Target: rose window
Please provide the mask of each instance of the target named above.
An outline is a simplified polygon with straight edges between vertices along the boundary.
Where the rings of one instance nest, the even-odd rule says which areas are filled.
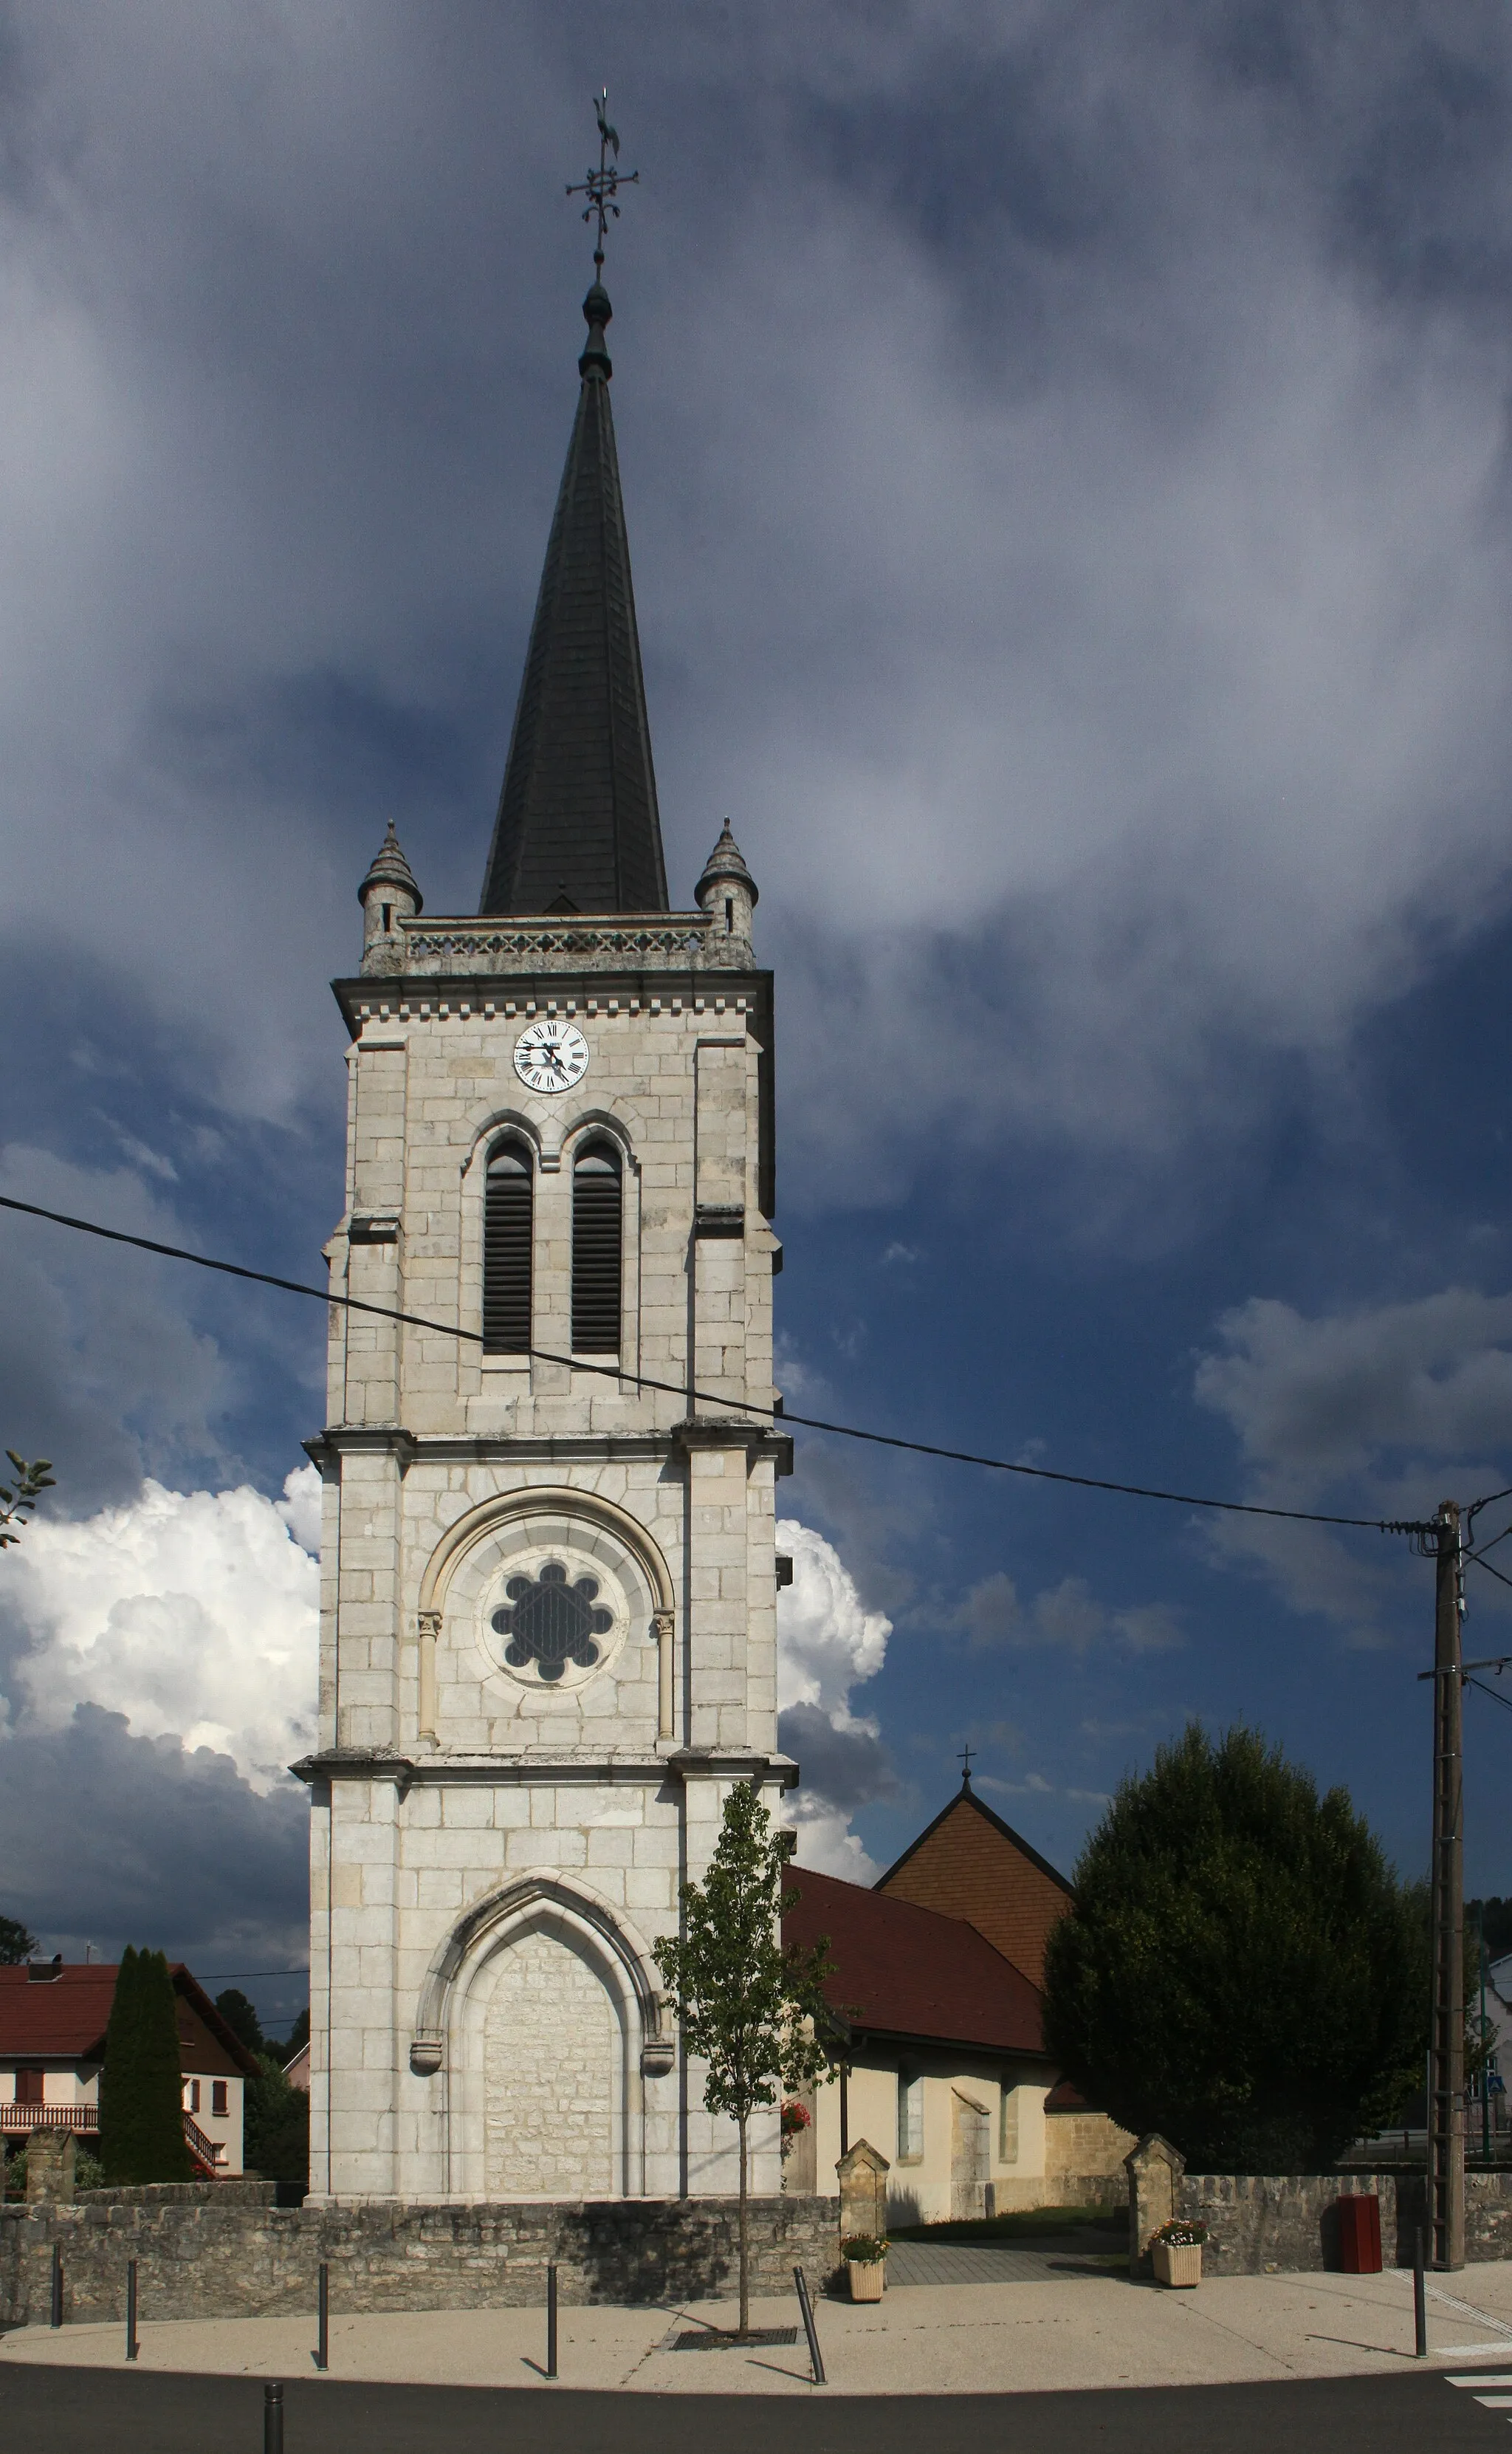
[[[503,1658],[512,1669],[525,1669],[534,1660],[544,1681],[559,1681],[568,1662],[586,1670],[599,1660],[599,1647],[594,1639],[609,1634],[615,1624],[613,1612],[598,1604],[599,1579],[585,1574],[569,1583],[567,1567],[555,1560],[546,1561],[535,1578],[517,1573],[506,1584],[507,1604],[491,1613],[491,1629],[509,1639]]]

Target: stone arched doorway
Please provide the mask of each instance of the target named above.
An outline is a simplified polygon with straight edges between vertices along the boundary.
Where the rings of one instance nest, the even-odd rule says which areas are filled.
[[[492,1956],[477,1981],[482,2032],[485,2189],[489,2197],[599,2198],[621,2194],[625,2050],[620,2017],[602,1972],[577,1936],[537,1923],[510,1936]]]
[[[466,2197],[571,2199],[641,2195],[646,2185],[646,2072],[670,2069],[673,2050],[662,2031],[647,1946],[625,1918],[575,1878],[545,1870],[514,1881],[473,1906],[439,1949],[424,1987],[410,2051],[411,2069],[436,2085],[435,2114],[444,2134],[444,2190]]]

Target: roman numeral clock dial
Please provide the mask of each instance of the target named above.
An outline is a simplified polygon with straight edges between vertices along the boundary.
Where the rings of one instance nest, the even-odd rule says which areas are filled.
[[[517,1075],[527,1088],[538,1093],[559,1092],[574,1087],[586,1075],[589,1060],[588,1045],[580,1030],[571,1023],[549,1018],[530,1025],[522,1033],[515,1045],[513,1060]]]

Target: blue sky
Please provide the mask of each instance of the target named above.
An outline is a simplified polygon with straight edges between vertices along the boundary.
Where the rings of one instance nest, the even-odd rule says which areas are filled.
[[[587,244],[564,197],[589,157],[589,91],[602,79],[641,181],[609,272],[615,399],[670,876],[684,895],[726,814],[761,885],[759,950],[778,974],[782,1379],[793,1408],[1082,1472],[1372,1515],[1512,1482],[1507,1134],[1512,41],[1493,6],[10,6],[0,10],[0,1189],[300,1276],[316,1267],[340,1202],[343,1034],[326,985],[358,943],[355,883],[392,815],[432,911],[474,906],[572,400]],[[1250,1720],[1329,1782],[1342,1780],[1403,1868],[1425,1851],[1431,1570],[1382,1539],[1216,1526],[1186,1512],[801,1439],[789,1513],[834,1545],[858,1613],[889,1622],[883,1667],[826,1690],[811,1794],[884,1864],[958,1778],[969,1742],[984,1796],[1067,1866],[1104,1795],[1189,1717]],[[184,1599],[184,1511],[141,1515],[147,1480],[216,1499],[226,1559],[283,1542],[286,1480],[320,1423],[316,1310],[0,1227],[10,1300],[0,1325],[6,1441],[60,1468],[52,1523],[100,1527],[155,1578],[156,1637],[111,1651],[99,1531],[0,1577],[0,1850],[15,1906],[62,1943],[160,1941],[210,1968],[299,1957],[297,1799],[249,1705],[216,1714],[209,1667],[266,1639]],[[1469,1876],[1512,1892],[1502,1713],[1466,1701]],[[1503,1599],[1472,1583],[1474,1654],[1511,1642]]]

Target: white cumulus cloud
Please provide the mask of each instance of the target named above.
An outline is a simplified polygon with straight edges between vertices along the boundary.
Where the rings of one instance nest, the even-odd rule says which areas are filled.
[[[787,1801],[786,1814],[798,1832],[798,1858],[803,1864],[859,1882],[870,1882],[879,1870],[850,1828],[850,1815],[867,1800],[887,1795],[897,1785],[877,1720],[851,1711],[851,1690],[877,1675],[883,1665],[892,1624],[883,1614],[865,1611],[852,1577],[827,1539],[794,1519],[778,1523],[778,1548],[793,1561],[793,1579],[778,1599],[780,1740],[803,1766],[803,1785]]]
[[[136,1738],[177,1737],[189,1750],[207,1748],[229,1758],[252,1787],[266,1794],[315,1739],[318,1564],[310,1550],[318,1523],[319,1475],[308,1465],[288,1475],[279,1502],[249,1487],[182,1494],[148,1479],[135,1500],[76,1522],[39,1519],[29,1527],[23,1543],[0,1558],[0,1601],[25,1639],[11,1672],[14,1737],[62,1730],[82,1703],[122,1715]]]

